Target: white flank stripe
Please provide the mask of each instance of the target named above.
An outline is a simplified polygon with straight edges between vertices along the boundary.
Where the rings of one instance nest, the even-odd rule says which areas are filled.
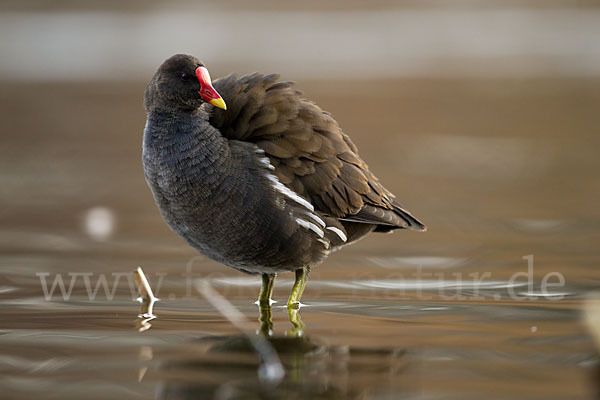
[[[307,213],[307,215],[317,222],[321,227],[325,228],[326,225],[324,221],[315,214],[311,213]]]
[[[329,249],[330,247],[330,243],[328,241],[321,239],[316,239],[324,245],[325,249]]]
[[[310,222],[303,220],[299,218],[295,218],[296,222],[303,227],[312,231],[317,234],[320,238],[323,238],[324,234],[323,230],[322,230],[316,225]]]
[[[335,227],[327,227],[326,229],[330,230],[337,234],[343,242],[347,242],[347,238],[345,234],[339,229]]]
[[[317,234],[320,238],[323,238],[324,236],[324,231],[318,227],[318,226],[314,224],[309,222],[310,230],[311,230]]]
[[[269,169],[273,170],[276,168],[271,164],[269,159],[265,157],[261,158],[258,159]]]
[[[301,197],[281,183],[279,181],[277,177],[270,174],[266,174],[267,178],[272,182],[274,188],[290,198],[296,202],[304,206],[311,211],[314,211],[314,207],[308,201]]]
[[[307,221],[297,218],[295,219],[298,224],[307,229],[309,229],[309,223]]]

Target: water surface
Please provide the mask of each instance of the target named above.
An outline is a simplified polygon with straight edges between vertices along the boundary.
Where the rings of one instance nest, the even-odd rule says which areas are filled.
[[[0,302],[0,397],[8,399],[202,398],[447,399],[557,399],[594,398],[600,393],[598,354],[584,317],[598,312],[589,299],[598,298],[599,184],[597,173],[599,82],[594,79],[514,80],[407,79],[390,81],[306,82],[299,86],[336,117],[374,171],[403,204],[430,227],[427,233],[402,232],[371,236],[335,254],[312,272],[300,314],[306,327],[299,336],[283,307],[292,283],[290,275],[281,275],[276,282],[272,342],[286,368],[284,382],[273,387],[258,380],[259,359],[241,333],[195,290],[195,280],[205,279],[243,313],[252,331],[261,328],[255,300],[260,281],[200,257],[169,230],[159,216],[142,176],[140,156],[144,115],[141,105],[142,83],[66,84],[5,84],[0,95],[3,129],[0,157]],[[143,323],[127,274],[142,266],[161,301],[155,304],[156,319]],[[72,292],[65,300],[58,285],[52,295],[44,293],[43,280],[50,286],[58,276]],[[99,279],[106,279],[108,294],[102,285],[94,295]],[[544,278],[554,286],[543,287]]]

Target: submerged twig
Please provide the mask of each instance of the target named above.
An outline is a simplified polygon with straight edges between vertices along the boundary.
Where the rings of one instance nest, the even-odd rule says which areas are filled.
[[[245,334],[253,347],[259,356],[261,363],[258,373],[261,380],[272,385],[276,385],[280,383],[285,374],[285,372],[277,353],[269,341],[263,335],[256,335],[250,322],[246,319],[244,315],[219,293],[213,289],[211,285],[205,280],[201,280],[196,282],[196,287],[199,293],[222,315],[226,318],[238,329]]]

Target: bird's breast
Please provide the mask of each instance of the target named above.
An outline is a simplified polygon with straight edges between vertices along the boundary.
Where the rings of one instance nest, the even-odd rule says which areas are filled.
[[[165,140],[157,143],[145,142],[143,159],[146,178],[162,216],[171,228],[191,245],[209,257],[225,264],[250,271],[293,269],[308,265],[323,257],[327,249],[323,244],[324,223],[315,213],[309,201],[298,195],[278,181],[270,166],[265,163],[264,156],[245,145],[237,147],[234,142],[225,152],[203,144],[195,144],[184,141]]]

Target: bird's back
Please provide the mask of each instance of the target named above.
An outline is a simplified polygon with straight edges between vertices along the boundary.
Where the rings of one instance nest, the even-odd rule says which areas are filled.
[[[274,169],[273,173],[279,181],[295,193],[311,202],[315,209],[331,220],[333,227],[342,231],[346,240],[334,244],[340,245],[351,242],[371,231],[386,232],[395,229],[410,229],[422,231],[427,228],[394,200],[394,195],[382,186],[359,155],[356,147],[330,114],[324,111],[312,102],[303,98],[302,93],[294,88],[292,82],[281,82],[278,75],[266,75],[256,73],[241,77],[233,75],[215,80],[214,85],[229,106],[226,111],[214,109],[209,122],[228,139],[254,143],[264,151]]]

